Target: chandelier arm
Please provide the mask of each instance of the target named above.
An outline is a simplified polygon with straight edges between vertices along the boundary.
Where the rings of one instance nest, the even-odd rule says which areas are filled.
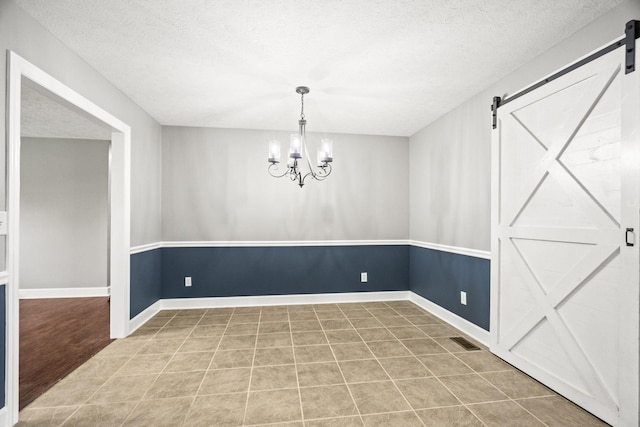
[[[269,174],[273,177],[280,178],[286,176],[290,172],[288,167],[282,174],[274,173],[274,171],[278,171],[278,164],[276,163],[271,163],[268,168],[268,170]]]

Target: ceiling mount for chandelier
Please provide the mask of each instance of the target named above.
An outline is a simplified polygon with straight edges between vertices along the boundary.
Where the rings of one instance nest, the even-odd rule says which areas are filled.
[[[279,178],[287,176],[301,187],[304,185],[305,179],[309,176],[316,180],[321,181],[331,174],[332,169],[331,164],[333,160],[333,141],[329,139],[322,139],[317,154],[317,165],[313,167],[306,144],[306,121],[304,111],[304,95],[309,94],[309,88],[305,86],[300,86],[296,88],[296,93],[301,94],[301,110],[299,122],[299,133],[291,135],[287,167],[285,171],[280,173],[279,169],[280,157],[280,142],[275,140],[269,141],[269,153],[268,162],[270,163],[268,170],[271,176]],[[303,153],[306,158],[307,167],[303,172]]]

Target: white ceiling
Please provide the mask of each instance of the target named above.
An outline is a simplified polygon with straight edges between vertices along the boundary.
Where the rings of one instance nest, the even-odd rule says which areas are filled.
[[[296,130],[300,104],[294,87],[306,84],[312,91],[304,98],[309,131],[408,136],[616,6],[621,0],[229,0],[19,0],[16,2],[163,125],[196,126],[284,130]]]

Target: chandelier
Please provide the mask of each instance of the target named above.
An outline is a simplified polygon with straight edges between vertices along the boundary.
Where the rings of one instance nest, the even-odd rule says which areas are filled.
[[[331,164],[333,160],[333,141],[329,139],[322,139],[317,152],[317,165],[313,167],[307,148],[305,131],[306,123],[304,111],[304,95],[309,93],[309,88],[304,86],[296,87],[296,93],[301,94],[301,111],[299,123],[299,132],[291,135],[287,166],[284,172],[279,171],[279,166],[281,154],[280,142],[276,140],[269,141],[269,151],[268,162],[270,163],[268,170],[271,176],[278,178],[287,176],[302,188],[308,176],[318,181],[321,181],[331,174],[332,169]],[[306,158],[306,162],[303,161],[303,153]],[[302,170],[305,162],[307,167]]]

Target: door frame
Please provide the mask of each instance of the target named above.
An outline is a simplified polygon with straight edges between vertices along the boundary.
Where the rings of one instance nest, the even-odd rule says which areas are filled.
[[[28,85],[84,117],[111,127],[110,171],[109,178],[109,263],[108,270],[111,294],[110,315],[110,338],[119,338],[127,336],[130,330],[130,191],[130,169],[131,127],[9,49],[7,55],[8,80],[7,91],[7,212],[8,230],[6,238],[7,302],[6,403],[9,425],[17,424],[19,408],[19,261],[20,179],[21,115],[21,88],[23,83]]]

